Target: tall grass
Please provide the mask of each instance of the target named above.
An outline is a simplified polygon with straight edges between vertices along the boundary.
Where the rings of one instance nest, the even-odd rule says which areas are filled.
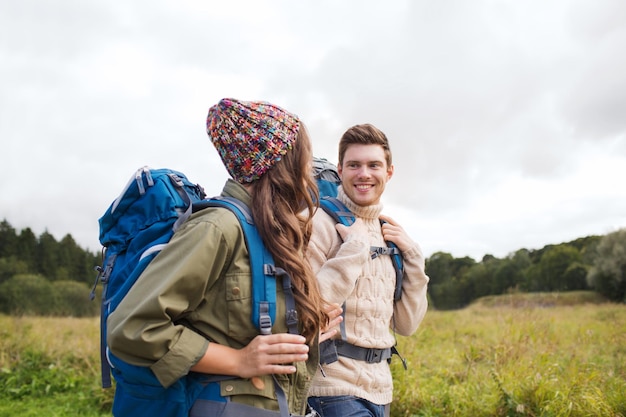
[[[559,306],[560,302],[549,308],[532,307],[532,303],[504,302],[481,303],[460,311],[443,312],[429,311],[417,334],[409,338],[399,337],[399,350],[409,363],[407,371],[396,358],[391,362],[395,381],[395,399],[392,405],[392,416],[541,416],[550,417],[605,416],[626,417],[626,306],[610,304]],[[0,416],[94,417],[109,416],[113,391],[100,389],[99,328],[98,319],[45,318],[0,316]]]
[[[398,360],[391,364],[395,379],[395,400],[392,406],[392,416],[570,416],[626,416],[626,305],[602,304],[547,308],[519,308],[474,306],[462,311],[450,312],[429,311],[416,336],[399,340],[399,350],[409,357],[409,369],[405,372]]]
[[[113,392],[100,390],[99,379],[99,319],[23,317],[0,316],[0,417],[17,416],[23,417],[38,416],[110,416],[110,410]]]

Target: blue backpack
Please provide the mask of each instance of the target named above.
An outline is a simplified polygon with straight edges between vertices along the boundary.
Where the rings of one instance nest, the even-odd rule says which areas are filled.
[[[337,171],[337,167],[326,159],[325,158],[313,157],[313,174],[318,186],[319,193],[320,197],[328,196],[329,197],[337,197],[337,189],[341,181]]]
[[[102,387],[112,387],[111,373],[117,383],[112,413],[117,416],[156,415],[171,417],[186,417],[192,405],[198,397],[220,401],[226,401],[214,388],[207,390],[207,382],[217,381],[224,378],[217,376],[212,380],[205,375],[191,373],[168,388],[163,387],[149,368],[132,365],[116,357],[108,350],[106,340],[106,321],[151,261],[169,241],[175,232],[188,218],[192,212],[208,207],[224,207],[235,213],[243,229],[250,256],[254,305],[252,319],[261,334],[269,334],[275,320],[276,302],[276,277],[281,276],[286,296],[287,325],[290,332],[297,332],[297,320],[290,279],[284,270],[275,267],[272,257],[265,247],[257,231],[247,206],[233,198],[217,197],[206,200],[203,188],[190,182],[184,174],[170,169],[152,169],[143,166],[133,175],[119,197],[115,199],[103,216],[99,219],[101,243],[105,249],[102,266],[97,267],[98,273],[90,298],[95,298],[95,289],[99,281],[103,284],[101,311],[101,343]],[[277,392],[282,411],[287,406],[284,393]]]

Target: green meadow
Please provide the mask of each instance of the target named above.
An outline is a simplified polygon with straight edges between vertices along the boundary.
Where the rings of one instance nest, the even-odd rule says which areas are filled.
[[[391,416],[613,416],[626,416],[626,305],[600,302],[592,293],[562,293],[558,294],[516,294],[482,299],[463,310],[449,311],[429,311],[417,333],[410,338],[398,337],[398,347],[408,366],[406,371],[396,356],[391,365],[395,380],[395,396]],[[97,318],[56,318],[0,316],[0,417],[23,417],[110,416],[113,391],[100,389],[99,323]]]

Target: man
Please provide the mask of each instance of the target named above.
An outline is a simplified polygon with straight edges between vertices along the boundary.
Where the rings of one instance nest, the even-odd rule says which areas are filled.
[[[309,404],[324,417],[388,416],[393,394],[393,382],[388,362],[396,342],[395,333],[408,337],[416,331],[427,310],[427,285],[429,280],[424,271],[424,258],[420,248],[394,220],[381,214],[382,208],[380,200],[388,181],[392,178],[394,171],[389,143],[384,133],[370,124],[355,125],[345,132],[339,143],[338,171],[341,181],[337,197],[355,214],[356,220],[350,228],[336,223],[324,210],[317,210],[313,222],[313,230],[307,254],[318,279],[322,296],[327,302],[342,305],[345,312],[340,335],[334,337],[334,346],[324,348],[320,354],[327,357],[336,347],[338,355],[322,361],[310,391]],[[386,241],[394,243],[402,253],[404,266],[401,299],[394,301],[396,274],[390,255],[381,254],[387,246]]]

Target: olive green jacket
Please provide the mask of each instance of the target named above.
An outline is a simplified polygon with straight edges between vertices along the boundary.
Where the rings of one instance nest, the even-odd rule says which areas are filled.
[[[204,355],[209,343],[216,343],[237,348],[245,347],[259,332],[251,321],[252,293],[250,263],[243,232],[236,217],[230,210],[222,208],[208,208],[194,214],[175,234],[168,244],[149,265],[108,320],[108,345],[113,354],[130,364],[150,367],[165,388],[187,374],[192,366]],[[264,383],[254,385],[247,379],[237,379],[220,382],[222,395],[229,395],[233,401],[271,410],[279,410],[271,374],[262,377]],[[306,363],[295,363],[297,370],[296,374],[276,376],[288,397],[290,412],[294,414],[305,414],[307,393],[318,364],[318,347],[316,343],[310,350],[309,359]],[[273,333],[286,333],[284,296],[281,285],[277,285],[277,302],[276,321],[273,325]],[[235,197],[249,206],[251,202],[250,196],[245,188],[229,178],[221,195]]]

